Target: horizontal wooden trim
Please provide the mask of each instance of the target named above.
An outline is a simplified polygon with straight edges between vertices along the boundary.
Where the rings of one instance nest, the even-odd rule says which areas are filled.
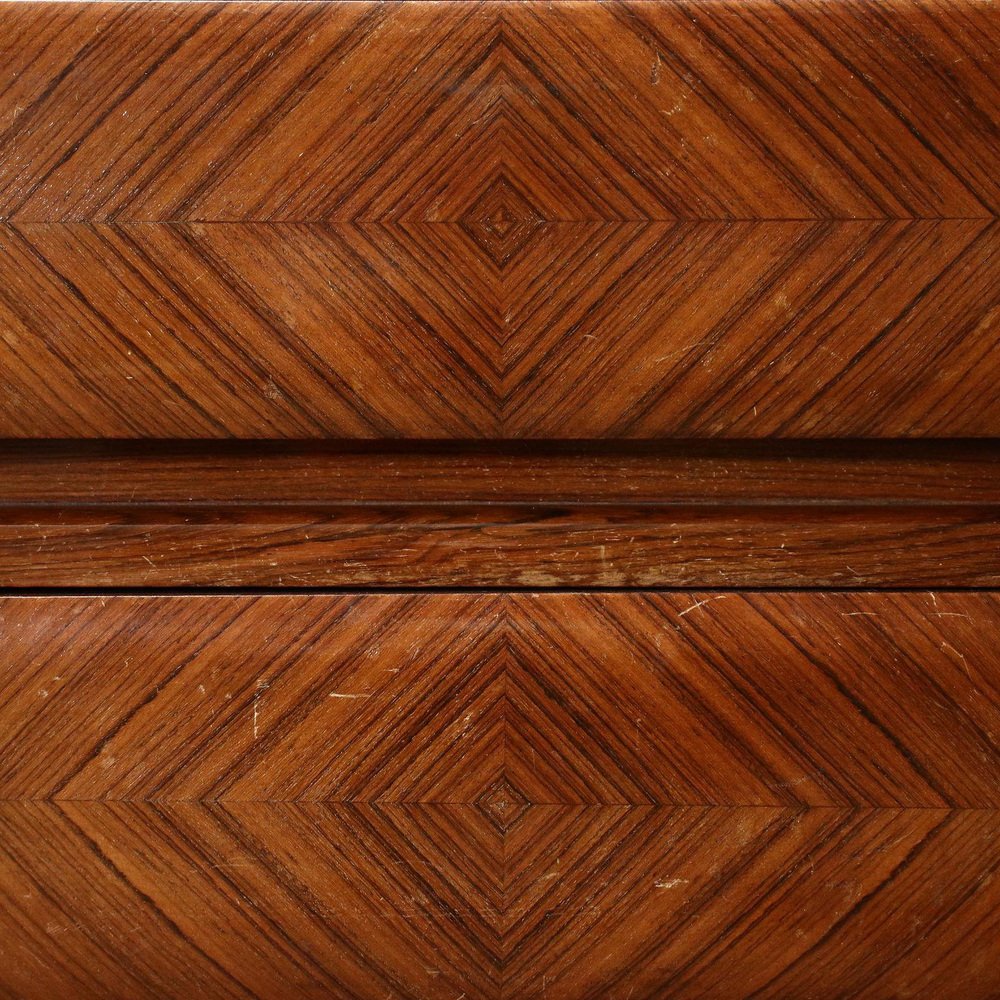
[[[318,442],[68,441],[0,442],[0,507],[69,507],[96,505],[132,509],[154,504],[263,505],[560,504],[729,504],[766,506],[810,503],[890,506],[900,504],[977,505],[1000,503],[1000,441],[893,441],[451,442]]]
[[[542,443],[351,445],[256,443],[8,443],[0,448],[0,587],[64,587],[473,587],[980,587],[1000,584],[1000,461],[996,442],[741,443],[737,442],[652,444]]]
[[[1000,586],[1000,506],[868,507],[810,505],[794,507],[715,506],[435,507],[328,507],[321,510],[277,508],[78,508],[66,510],[11,508],[0,512],[0,587],[154,587],[187,586],[272,587],[799,587]]]

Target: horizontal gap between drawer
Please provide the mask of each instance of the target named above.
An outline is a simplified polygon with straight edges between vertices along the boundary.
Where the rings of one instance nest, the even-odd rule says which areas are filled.
[[[889,594],[924,593],[996,593],[1000,587],[949,586],[929,588],[925,586],[862,587],[808,586],[786,587],[614,587],[589,587],[585,586],[536,588],[522,587],[339,587],[164,587],[148,588],[124,587],[50,587],[0,588],[0,598],[77,597],[109,598],[120,597],[323,596],[406,595],[438,594],[443,595],[508,594],[673,594],[778,594],[817,593],[860,594],[870,593]]]

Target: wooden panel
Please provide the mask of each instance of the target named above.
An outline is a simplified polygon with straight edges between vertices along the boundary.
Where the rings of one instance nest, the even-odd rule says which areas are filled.
[[[527,803],[933,807],[1000,808],[1000,757],[994,736],[1000,723],[1000,605],[995,594],[616,594],[4,598],[0,603],[3,651],[0,710],[0,793],[4,798],[280,800],[475,802],[502,778]]]
[[[684,506],[428,506],[289,508],[202,507],[49,509],[29,507],[0,509],[0,586],[17,588],[172,587],[489,587],[915,587],[1000,587],[1000,506],[857,506],[808,504],[800,506],[757,505]]]
[[[0,7],[0,25],[10,39],[0,65],[0,438],[389,438],[948,437],[1000,435],[1000,180],[1000,70],[988,55],[1000,42],[997,5],[963,0],[863,2],[577,3],[16,4]]]
[[[502,997],[551,998],[742,998],[927,996],[940,1000],[991,1000],[1000,989],[995,950],[999,907],[996,847],[1000,826],[996,811],[728,809],[530,806],[505,838],[475,807],[253,803],[0,803],[0,809],[0,991],[25,1000],[110,1000],[326,997],[497,1000]]]
[[[426,998],[499,998],[499,832],[474,808],[467,806],[346,807],[327,804],[244,803],[225,808],[208,803],[4,803],[0,803],[1,990],[5,996],[36,1000],[66,997],[82,1000],[189,1000],[193,996],[246,1000]]]
[[[994,949],[997,932],[997,812],[877,811],[872,812],[741,810],[581,810],[572,814],[558,807],[540,807],[516,830],[514,854],[520,866],[507,894],[510,960],[504,967],[504,994],[537,998],[662,997],[677,1000],[708,996],[721,1000],[861,997],[932,996],[950,1000],[993,997],[1000,984]]]
[[[150,226],[122,230],[76,225],[0,231],[0,272],[8,289],[0,304],[5,384],[15,404],[4,408],[0,434],[7,437],[361,437],[495,437],[500,435],[497,385],[487,328],[481,317],[489,302],[478,303],[481,292],[443,287],[435,271],[449,263],[404,255],[390,236],[312,227]],[[486,344],[474,343],[479,329]]]
[[[0,180],[0,215],[20,221],[472,221],[486,189],[525,199],[545,221],[700,218],[985,218],[1000,211],[997,67],[989,52],[998,27],[991,3],[898,0],[875,7],[857,0],[789,5],[766,0],[749,8],[739,3],[393,4],[191,4],[182,6],[25,4],[3,12],[7,34],[5,152]],[[496,227],[478,237],[492,247],[512,240]]]
[[[3,600],[5,738],[0,793],[4,797],[217,799],[229,791],[238,798],[306,798],[348,801],[471,801],[500,774],[502,678],[496,646],[501,597],[430,596],[314,597],[123,598],[39,601],[15,598]],[[35,741],[39,710],[79,727],[79,741]],[[448,757],[447,748],[461,746],[465,753]]]
[[[15,998],[397,998],[587,1000],[899,997],[987,1000],[1000,996],[1000,452],[1000,5],[969,0],[745,0],[86,4],[0,4],[0,689],[0,996]]]
[[[0,993],[19,998],[285,997],[544,998],[664,997],[931,996],[945,1000],[987,1000],[998,992],[1000,785],[1000,600],[995,593],[707,594],[418,595],[218,597],[7,598],[0,602]]]
[[[464,238],[435,223],[429,233],[321,226],[36,226],[0,232],[0,347],[7,404],[0,413],[0,435],[12,437],[559,437],[980,436],[1000,433],[1000,372],[1000,226],[977,221],[893,223],[708,223],[559,226],[520,246],[509,267],[498,269]]]

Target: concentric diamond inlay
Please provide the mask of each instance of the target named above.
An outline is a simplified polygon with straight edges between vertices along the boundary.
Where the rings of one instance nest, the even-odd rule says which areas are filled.
[[[499,269],[504,270],[518,254],[523,251],[544,220],[522,191],[503,173],[496,177],[462,220],[462,226],[480,248]]]
[[[508,833],[524,815],[530,805],[528,799],[504,777],[495,782],[476,800],[476,804],[502,833]]]

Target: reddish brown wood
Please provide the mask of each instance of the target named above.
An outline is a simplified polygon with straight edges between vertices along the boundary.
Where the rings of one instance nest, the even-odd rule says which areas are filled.
[[[10,598],[0,601],[0,734],[0,987],[16,997],[287,997],[585,997],[914,996],[983,1000],[997,993],[997,851],[1000,601],[996,594],[702,594]]]
[[[601,446],[596,444],[474,446],[467,444],[398,447],[246,444],[17,444],[0,451],[0,585],[18,587],[255,586],[413,587],[668,586],[994,586],[1000,583],[1000,477],[995,445],[985,443],[842,443],[829,448],[801,443],[686,443]]]
[[[591,504],[727,504],[794,505],[811,504],[976,506],[1000,504],[1000,446],[993,441],[683,442],[453,442],[392,444],[296,442],[72,442],[0,442],[0,508],[33,507],[56,509],[98,505],[123,510],[168,505],[284,507],[338,505],[556,504],[564,507]]]
[[[1000,988],[995,953],[999,907],[995,844],[999,835],[997,812],[794,810],[769,808],[529,807],[505,839],[477,806],[298,803],[56,803],[0,802],[0,955],[0,990],[30,1000],[69,995],[84,1000],[223,998],[420,997],[429,1000],[531,998],[717,997],[726,1000],[760,997],[926,996],[944,1000],[991,1000]]]
[[[490,213],[509,199],[526,198],[545,221],[700,218],[987,218],[1000,210],[997,68],[989,50],[997,29],[993,5],[957,0],[817,3],[681,3],[283,3],[165,6],[26,3],[4,13],[8,36],[2,216],[22,222],[103,221],[285,221],[458,222],[466,219],[476,238],[495,250],[505,235]],[[505,197],[482,198],[501,179]]]
[[[524,869],[507,893],[510,961],[504,968],[503,995],[542,998],[654,997],[675,999],[706,996],[729,1000],[814,996],[827,1000],[848,996],[932,996],[952,1000],[992,997],[1000,986],[995,956],[998,905],[995,849],[998,813],[924,810],[842,812],[838,810],[581,810],[572,814],[557,806],[533,810],[515,833],[513,852]]]
[[[172,998],[521,1000],[993,999],[1000,995],[1000,474],[1000,62],[1000,6],[975,0],[852,0],[95,4],[0,4],[0,707],[0,996],[27,1000]]]
[[[14,508],[0,511],[0,586],[13,587],[487,587],[895,587],[1000,586],[1000,509],[996,506],[627,506],[402,506],[391,507],[261,508]]]
[[[10,40],[0,64],[0,437],[350,438],[981,437],[1000,435],[1000,228],[1000,111],[997,5],[963,0],[692,2],[579,3],[12,4],[0,8],[0,26]]]
[[[694,594],[554,594],[0,598],[4,659],[0,673],[0,796],[17,799],[294,800],[475,803],[502,779],[512,785],[514,798],[534,803],[1000,808],[1000,757],[994,736],[1000,723],[997,651],[1000,646],[1000,608],[995,594]]]

